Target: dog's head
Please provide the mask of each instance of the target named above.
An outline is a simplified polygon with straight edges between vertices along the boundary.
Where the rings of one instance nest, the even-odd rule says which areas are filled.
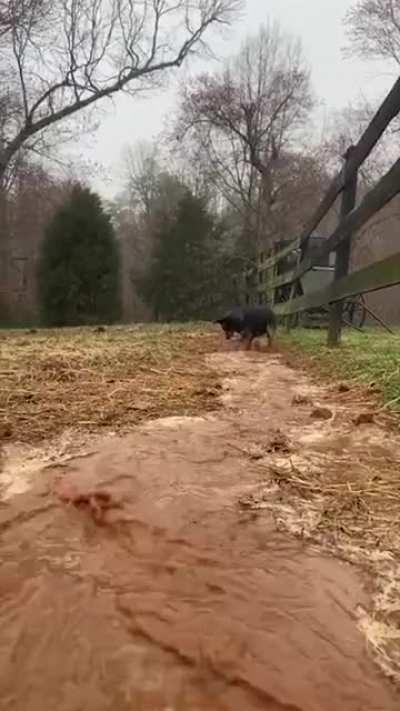
[[[219,325],[220,325],[223,330],[225,334],[226,339],[228,340],[232,338],[234,334],[234,331],[231,325],[229,324],[228,319],[224,318],[220,319],[218,319],[213,322]]]

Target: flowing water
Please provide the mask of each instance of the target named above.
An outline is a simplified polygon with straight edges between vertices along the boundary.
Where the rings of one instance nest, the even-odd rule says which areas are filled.
[[[131,435],[98,443],[96,453],[36,475],[27,492],[7,498],[0,507],[1,600],[0,613],[0,708],[9,711],[56,709],[60,711],[194,711],[206,709],[213,711],[391,711],[399,708],[399,697],[370,660],[354,617],[357,604],[367,604],[360,580],[352,568],[274,530],[269,518],[239,511],[237,498],[254,490],[261,476],[240,451],[252,427],[266,427],[287,414],[288,391],[299,379],[282,366],[271,369],[268,393],[261,397],[257,380],[247,401],[241,393],[249,391],[244,380],[229,397],[236,401],[234,410],[201,418],[173,419],[151,423]],[[254,412],[254,397],[260,398],[259,410]]]

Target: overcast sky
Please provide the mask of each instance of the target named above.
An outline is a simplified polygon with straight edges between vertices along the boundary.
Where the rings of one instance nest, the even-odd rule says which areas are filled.
[[[283,29],[300,37],[311,68],[314,89],[326,112],[344,106],[362,94],[370,98],[381,93],[392,84],[394,77],[377,65],[343,57],[343,48],[345,41],[344,15],[354,1],[350,0],[247,0],[242,20],[235,25],[227,38],[218,47],[218,55],[222,58],[233,54],[239,49],[241,41],[247,34],[256,32],[260,24],[265,23],[268,18],[279,21]],[[124,146],[133,145],[139,140],[151,140],[162,128],[165,115],[174,106],[175,90],[171,87],[169,90],[140,100],[126,96],[120,96],[107,106],[96,137],[91,146],[82,145],[83,156],[100,163],[103,167],[100,175],[94,179],[94,187],[107,197],[111,197],[121,189],[121,162]],[[208,66],[211,70],[217,63],[209,62]],[[178,74],[181,81],[183,74]]]

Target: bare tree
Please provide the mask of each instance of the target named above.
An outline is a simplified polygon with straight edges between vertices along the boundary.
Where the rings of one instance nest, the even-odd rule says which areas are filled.
[[[160,227],[165,225],[175,213],[178,203],[184,192],[184,185],[166,161],[158,140],[153,142],[139,142],[127,149],[123,158],[124,178],[125,186],[114,207],[113,216],[122,254],[122,272],[124,313],[127,318],[137,317],[139,313],[144,318],[150,317],[140,297],[141,285],[151,262],[154,248]]]
[[[206,194],[209,200],[221,198],[244,220],[252,220],[251,215],[257,213],[257,199],[259,179],[259,174],[250,163],[248,147],[233,131],[225,132],[216,131],[214,125],[205,123],[195,125],[191,130],[186,132],[184,141],[179,140],[173,144],[173,157],[180,166],[180,169],[185,176],[185,182],[192,185],[194,193]]]
[[[9,320],[14,323],[27,323],[36,318],[38,314],[38,307],[36,291],[36,267],[45,227],[55,210],[65,199],[70,189],[70,181],[57,178],[39,166],[28,161],[27,156],[21,157],[15,167],[12,186],[7,195],[7,205],[8,231],[12,238],[8,244],[3,239],[0,248],[1,266],[0,293],[1,311],[0,320],[5,323]]]
[[[124,159],[124,163],[126,179],[126,191],[129,196],[129,203],[131,208],[137,208],[148,218],[150,217],[152,208],[157,195],[159,178],[161,167],[157,157],[159,153],[155,143],[147,142],[139,142],[133,147],[128,147]]]
[[[23,25],[29,15],[30,15],[34,24],[43,18],[49,7],[49,0],[0,0],[0,38],[14,30],[14,29]]]
[[[16,153],[45,129],[92,106],[97,102],[122,90],[133,92],[153,88],[174,68],[180,67],[185,58],[203,46],[205,35],[211,27],[232,22],[241,0],[143,0],[139,3],[134,0],[35,0],[10,0],[0,6],[0,19],[3,29],[0,41],[0,103],[8,98],[3,78],[7,76],[7,81],[18,101],[18,105],[3,127],[3,135],[0,147],[0,182]]]
[[[347,14],[345,19],[347,36],[350,42],[349,52],[360,56],[373,59],[384,59],[394,61],[398,66],[400,62],[400,0],[358,0]]]
[[[329,116],[324,129],[324,137],[318,150],[324,155],[327,168],[335,173],[342,165],[342,159],[349,146],[357,144],[364,132],[376,113],[380,103],[362,98],[333,113]],[[393,164],[398,156],[400,148],[400,139],[399,122],[396,118],[389,126],[359,170],[359,193],[369,189]]]
[[[184,92],[177,132],[179,138],[189,135],[194,136],[197,143],[209,157],[211,166],[218,167],[219,182],[225,180],[227,191],[236,196],[251,213],[256,210],[258,221],[261,206],[265,213],[261,223],[253,227],[267,239],[267,231],[271,235],[271,211],[277,198],[278,183],[277,176],[281,172],[298,135],[309,115],[312,105],[309,72],[304,60],[300,42],[283,33],[277,23],[261,27],[257,35],[246,40],[240,52],[224,69],[222,73],[203,75]],[[261,180],[256,181],[254,170]]]

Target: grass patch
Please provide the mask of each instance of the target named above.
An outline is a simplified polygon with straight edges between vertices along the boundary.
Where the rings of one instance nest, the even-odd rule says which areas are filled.
[[[344,333],[342,345],[334,350],[326,347],[326,330],[297,329],[288,334],[282,334],[281,341],[283,345],[295,350],[298,354],[303,353],[314,368],[325,377],[334,377],[339,379],[356,381],[362,384],[374,384],[381,389],[385,403],[393,410],[400,412],[400,330],[393,336],[386,333],[381,330],[369,330],[362,333],[348,330]]]
[[[102,330],[91,328],[27,331],[1,331],[0,339],[0,439],[34,444],[59,434],[69,427],[87,431],[128,429],[146,419],[175,415],[192,415],[218,406],[218,375],[205,366],[204,354],[214,349],[215,336],[200,326],[151,326],[112,327]]]

